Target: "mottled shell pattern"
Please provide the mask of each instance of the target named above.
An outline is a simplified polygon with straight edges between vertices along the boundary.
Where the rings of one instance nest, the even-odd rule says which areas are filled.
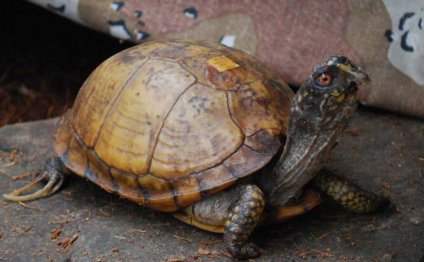
[[[286,83],[249,54],[214,43],[197,41],[153,41],[124,50],[102,63],[89,77],[83,85],[72,108],[62,119],[55,134],[53,148],[68,169],[77,174],[88,179],[108,191],[157,210],[172,212],[229,187],[241,178],[250,175],[267,164],[279,149],[286,130],[291,99],[294,95]]]

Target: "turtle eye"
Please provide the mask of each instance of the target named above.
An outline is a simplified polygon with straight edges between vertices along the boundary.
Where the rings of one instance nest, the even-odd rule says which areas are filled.
[[[326,86],[330,85],[333,79],[333,78],[329,72],[324,72],[320,74],[315,78],[315,79],[317,83],[321,86]]]

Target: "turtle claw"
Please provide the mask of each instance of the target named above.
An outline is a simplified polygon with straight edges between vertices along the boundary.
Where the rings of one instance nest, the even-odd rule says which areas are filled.
[[[52,175],[44,172],[36,177],[34,181],[29,184],[14,191],[8,194],[3,194],[3,197],[10,201],[21,202],[30,201],[49,196],[56,192],[61,186],[63,184],[64,178],[63,174],[59,173],[56,173]],[[43,180],[47,180],[48,181],[44,187],[31,194],[25,195],[21,195],[25,192],[31,189]]]
[[[54,162],[54,160],[48,163],[41,171],[36,173],[35,178],[31,183],[20,188],[15,190],[8,194],[3,194],[3,197],[8,200],[18,202],[22,202],[34,200],[49,196],[53,194],[60,188],[64,181],[65,175],[61,172],[55,168],[56,166],[50,164]],[[48,181],[47,182],[44,187],[31,194],[21,195],[31,189],[44,180]]]

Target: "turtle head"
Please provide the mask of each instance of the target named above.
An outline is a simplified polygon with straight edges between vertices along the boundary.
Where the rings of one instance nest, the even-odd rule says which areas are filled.
[[[331,57],[317,66],[301,87],[293,98],[287,131],[287,136],[284,151],[274,169],[274,177],[263,182],[263,187],[269,195],[270,203],[281,206],[294,196],[304,185],[314,177],[328,159],[331,150],[354,114],[358,103],[357,94],[358,85],[369,80],[368,75],[346,57],[337,55]]]
[[[353,63],[347,58],[341,55],[332,56],[316,67],[312,73],[299,90],[296,95],[292,105],[292,110],[297,111],[294,115],[298,115],[306,120],[313,122],[317,127],[330,128],[335,124],[340,124],[339,121],[346,122],[346,118],[350,118],[355,110],[357,103],[357,88],[359,84],[369,81],[368,75],[360,68]]]

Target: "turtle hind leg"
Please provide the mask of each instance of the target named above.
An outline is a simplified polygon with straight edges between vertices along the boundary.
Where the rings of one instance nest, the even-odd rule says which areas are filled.
[[[323,169],[312,181],[312,185],[324,193],[328,195],[350,212],[361,214],[370,213],[375,211],[386,202],[386,199],[374,193],[365,190],[354,184],[350,181],[342,177],[337,176],[327,169]]]
[[[265,197],[261,190],[255,185],[245,185],[241,190],[239,199],[231,206],[224,227],[224,241],[227,249],[231,255],[239,259],[255,258],[260,255],[258,248],[253,244],[247,242],[249,237],[262,217],[265,204]]]
[[[3,197],[10,201],[21,202],[34,200],[52,195],[60,188],[63,183],[65,176],[65,168],[59,158],[52,158],[47,160],[45,165],[41,169],[35,173],[35,177],[33,181],[29,184],[14,191],[8,194],[4,194]],[[44,186],[44,187],[31,194],[23,195],[22,194],[35,187],[39,183],[44,180],[48,181]]]

